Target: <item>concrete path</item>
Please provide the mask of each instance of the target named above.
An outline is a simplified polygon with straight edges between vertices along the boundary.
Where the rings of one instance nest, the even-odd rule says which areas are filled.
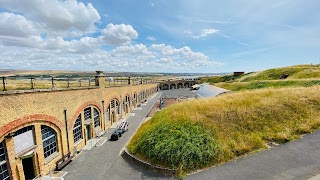
[[[256,153],[235,161],[227,163],[217,167],[213,167],[199,173],[191,175],[186,178],[188,180],[204,179],[217,180],[235,180],[233,179],[242,180],[281,180],[306,180],[315,177],[312,179],[319,179],[316,175],[320,174],[320,131],[313,134],[305,135],[302,139],[294,141],[281,145],[280,146]]]
[[[62,170],[69,173],[63,178],[66,180],[101,180],[99,179],[117,180],[117,179],[121,180],[128,179],[126,180],[137,179],[154,179],[156,178],[165,179],[165,177],[156,173],[150,172],[141,167],[128,162],[120,154],[123,148],[129,140],[144,119],[151,108],[161,95],[161,93],[157,93],[153,98],[149,99],[147,103],[139,108],[139,110],[134,110],[135,116],[130,116],[127,120],[129,123],[129,131],[123,134],[121,138],[117,141],[108,141],[99,147],[94,147],[89,151],[82,151],[79,156]],[[109,138],[113,130],[114,129],[110,129],[104,136]]]

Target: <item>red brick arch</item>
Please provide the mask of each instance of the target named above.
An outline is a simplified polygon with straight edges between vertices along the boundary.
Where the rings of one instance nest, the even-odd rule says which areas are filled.
[[[115,99],[119,102],[119,106],[121,102],[119,97],[115,96],[114,96],[110,98],[106,101],[105,102],[105,107],[106,105],[105,109],[109,108],[108,107],[111,102],[111,100]]]
[[[85,108],[89,106],[93,106],[98,109],[101,114],[102,110],[102,107],[98,102],[94,101],[89,101],[80,106],[74,114],[71,120],[72,121],[69,121],[68,129],[73,129],[73,126],[76,120],[79,115]]]
[[[16,119],[13,121],[0,128],[0,137],[4,136],[5,135],[14,129],[17,129],[18,127],[28,123],[36,122],[40,122],[42,121],[51,123],[59,128],[60,131],[62,131],[64,126],[64,123],[58,119],[52,116],[44,114],[33,114],[35,115],[31,115]]]

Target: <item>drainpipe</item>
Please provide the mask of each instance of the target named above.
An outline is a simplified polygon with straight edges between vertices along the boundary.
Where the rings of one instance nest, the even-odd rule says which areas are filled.
[[[102,100],[102,107],[101,120],[101,127],[103,123],[103,129],[101,130],[105,130],[105,120],[107,119],[104,119],[105,115],[104,108],[104,100]]]
[[[64,109],[64,116],[65,120],[66,132],[67,142],[68,154],[70,154],[69,141],[68,133],[68,129],[67,114],[67,109]]]

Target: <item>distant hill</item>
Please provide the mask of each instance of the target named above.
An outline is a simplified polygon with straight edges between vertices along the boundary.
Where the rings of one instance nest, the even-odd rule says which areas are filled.
[[[257,72],[248,73],[240,76],[230,75],[220,76],[206,77],[201,79],[202,82],[206,82],[212,84],[219,87],[234,91],[247,90],[266,88],[270,88],[270,87],[274,88],[293,87],[308,87],[316,85],[320,85],[320,64],[316,65],[299,65],[279,68],[275,68]]]
[[[238,81],[246,81],[244,82],[255,80],[277,80],[281,78],[281,76],[286,74],[288,75],[288,79],[305,79],[316,78],[320,78],[320,64],[316,65],[299,65],[286,67],[269,69],[264,71],[254,73],[246,75],[245,75]]]
[[[288,75],[287,79],[292,79],[290,80],[299,79],[319,79],[320,77],[320,64],[316,64],[318,65],[301,65],[291,66],[279,68],[275,68],[257,72],[252,72],[244,74],[240,76],[230,75],[219,76],[207,77],[202,79],[203,82],[213,83],[228,82],[246,82],[260,80],[258,81],[269,80],[279,80],[282,76],[286,74]]]

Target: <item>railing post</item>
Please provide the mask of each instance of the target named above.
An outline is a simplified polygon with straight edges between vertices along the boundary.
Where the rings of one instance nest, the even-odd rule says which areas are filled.
[[[7,91],[6,90],[5,78],[6,77],[2,76],[3,90],[3,91]]]
[[[71,87],[70,86],[70,78],[68,78],[67,81],[67,86],[68,84],[67,88]]]
[[[30,80],[31,85],[31,89],[34,89],[34,85],[33,80],[35,78],[31,77],[31,82]]]
[[[82,86],[81,82],[81,78],[79,79],[80,87]]]
[[[91,85],[90,82],[91,82],[89,78],[89,87]]]
[[[52,90],[54,87],[54,78],[52,76],[51,82],[52,80],[51,84],[52,82]]]
[[[131,85],[131,77],[129,75],[128,81],[128,85]]]

